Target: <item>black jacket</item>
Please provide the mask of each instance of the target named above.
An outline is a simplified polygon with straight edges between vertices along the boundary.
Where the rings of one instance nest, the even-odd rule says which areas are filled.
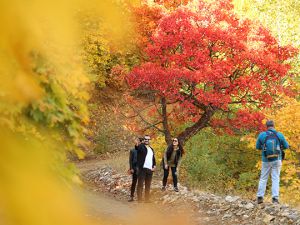
[[[135,148],[134,148],[130,150],[129,159],[129,164],[130,170],[132,169],[136,170],[137,168],[137,149],[138,149],[136,145]]]
[[[141,144],[138,146],[137,155],[137,165],[139,169],[142,169],[145,162],[145,160],[147,153],[147,149],[145,145],[146,144]],[[156,166],[155,154],[153,148],[152,148],[149,146],[152,149],[153,153],[153,167]]]
[[[173,150],[174,149],[171,149],[168,147],[164,154],[164,156],[162,160],[162,165],[165,166],[165,162],[169,162],[168,161],[171,157]],[[179,149],[176,153],[174,161],[175,167],[179,166],[178,165],[178,163],[181,159],[183,154],[182,151],[182,150]]]

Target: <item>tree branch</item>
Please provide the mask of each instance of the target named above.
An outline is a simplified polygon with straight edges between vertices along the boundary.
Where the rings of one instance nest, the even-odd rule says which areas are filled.
[[[156,126],[157,125],[161,123],[160,121],[158,124],[158,122],[154,124],[149,122],[137,111],[130,105],[128,106],[136,113],[136,117],[137,115],[143,122],[149,126],[154,128],[158,130],[160,132],[165,133],[164,130],[163,130]]]
[[[183,144],[190,138],[196,134],[202,129],[208,126],[208,123],[212,117],[216,110],[217,109],[213,107],[209,105],[210,106],[207,106],[204,113],[196,123],[190,127],[186,128],[183,132],[178,135],[178,138],[182,143]]]

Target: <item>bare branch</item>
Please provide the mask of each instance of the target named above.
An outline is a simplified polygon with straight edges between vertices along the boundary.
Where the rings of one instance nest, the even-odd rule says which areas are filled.
[[[138,111],[137,112],[135,108],[130,105],[128,106],[136,113],[136,117],[137,115],[143,122],[149,126],[154,128],[158,130],[160,132],[164,133],[164,130],[163,130],[156,126],[157,125],[160,123],[156,124],[157,122],[153,124],[154,123],[148,122]]]
[[[163,121],[160,121],[156,123],[148,126],[143,129],[148,129],[153,128],[157,129],[155,126],[163,123]],[[159,131],[162,132],[162,130]]]

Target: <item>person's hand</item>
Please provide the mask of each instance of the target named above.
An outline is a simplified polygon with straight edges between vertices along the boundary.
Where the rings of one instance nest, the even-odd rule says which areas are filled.
[[[135,146],[138,146],[139,144],[139,140],[137,138],[135,141]]]
[[[152,169],[152,173],[153,172],[156,170],[156,166],[155,165]]]
[[[130,169],[127,171],[129,175],[133,174],[134,172],[134,170],[132,169]]]
[[[165,165],[165,169],[167,170],[168,169],[168,165]]]

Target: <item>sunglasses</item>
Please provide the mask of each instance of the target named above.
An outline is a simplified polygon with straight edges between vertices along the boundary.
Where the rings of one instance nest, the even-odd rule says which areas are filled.
[[[178,140],[173,140],[173,142],[178,142]]]
[[[143,140],[148,141],[152,140],[150,139],[144,138],[146,139]]]

